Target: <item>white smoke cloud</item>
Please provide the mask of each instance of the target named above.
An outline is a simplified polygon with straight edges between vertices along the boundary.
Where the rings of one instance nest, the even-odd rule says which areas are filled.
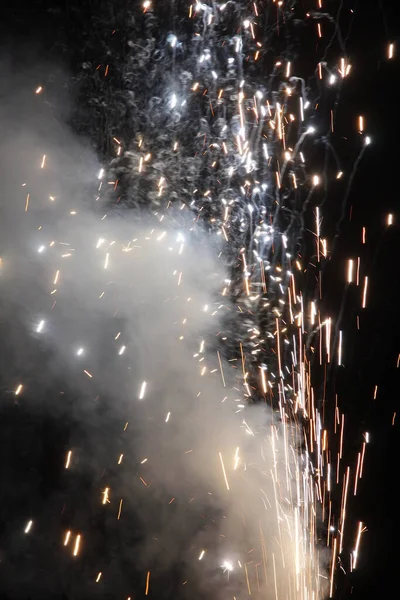
[[[36,413],[62,414],[79,426],[70,432],[71,480],[83,474],[91,480],[89,505],[120,538],[104,562],[103,581],[117,588],[129,579],[126,570],[130,560],[136,570],[153,573],[151,581],[180,565],[178,585],[187,585],[187,593],[239,598],[250,594],[266,598],[311,597],[298,590],[320,585],[311,579],[318,568],[304,533],[312,519],[306,467],[296,449],[298,431],[293,427],[283,427],[273,412],[264,406],[246,407],[243,393],[241,364],[225,362],[222,355],[218,356],[212,340],[235,332],[220,333],[221,314],[231,309],[221,293],[226,277],[219,255],[221,241],[202,231],[187,210],[162,212],[152,217],[137,216],[134,211],[111,212],[102,203],[97,190],[99,165],[89,150],[57,119],[53,109],[39,102],[32,88],[16,84],[0,114],[3,139],[0,147],[2,192],[1,215],[1,319],[6,323],[10,356],[7,387],[10,392],[22,383],[18,401],[23,404],[33,388]],[[108,545],[107,533],[100,534],[88,525],[88,510],[82,507],[70,520],[70,529],[83,534],[81,561],[96,545]],[[45,528],[46,504],[40,515],[33,515],[34,528],[47,551],[61,540]],[[59,398],[50,406],[39,397],[61,381],[74,397],[67,410]]]

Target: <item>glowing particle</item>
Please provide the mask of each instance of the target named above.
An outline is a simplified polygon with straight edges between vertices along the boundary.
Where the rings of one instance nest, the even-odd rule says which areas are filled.
[[[79,552],[81,539],[81,535],[79,534],[76,536],[75,543],[73,552],[73,556],[77,556]]]
[[[146,583],[145,594],[147,597],[149,590],[150,575],[150,571],[147,572]]]
[[[68,545],[70,539],[71,533],[71,531],[67,531],[64,539],[63,545],[66,546]]]
[[[69,469],[72,453],[71,449],[70,451],[68,451],[65,465],[65,469]]]
[[[224,478],[226,487],[229,492],[230,489],[229,484],[228,482],[225,468],[222,455],[220,451],[219,453],[219,456],[223,473]]]
[[[141,387],[139,393],[139,400],[142,400],[144,397],[146,389],[147,383],[144,381],[141,385]]]
[[[29,533],[32,527],[33,523],[33,521],[31,520],[29,520],[24,530],[25,534]]]

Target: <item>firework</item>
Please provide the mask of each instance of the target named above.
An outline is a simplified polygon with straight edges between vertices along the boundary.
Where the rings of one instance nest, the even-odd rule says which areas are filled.
[[[354,467],[343,460],[346,418],[338,402],[327,403],[326,375],[346,365],[346,332],[339,317],[325,312],[323,278],[338,237],[324,233],[324,189],[335,184],[343,200],[338,233],[345,217],[354,175],[371,141],[365,116],[355,116],[355,161],[348,173],[315,154],[334,143],[336,99],[351,75],[351,60],[342,54],[325,61],[333,18],[324,12],[301,14],[302,7],[293,1],[257,5],[195,3],[182,10],[180,31],[163,32],[157,7],[151,2],[142,3],[140,18],[148,40],[158,27],[161,56],[158,66],[151,51],[144,62],[154,88],[149,101],[144,90],[134,106],[144,123],[134,131],[107,131],[114,158],[92,176],[95,208],[82,203],[60,202],[50,188],[41,210],[52,215],[44,228],[35,222],[33,192],[24,190],[20,219],[28,219],[29,239],[35,241],[35,271],[42,282],[31,335],[39,334],[65,366],[66,378],[75,389],[93,398],[112,397],[115,413],[123,424],[115,437],[122,440],[110,467],[105,455],[95,508],[106,520],[112,510],[118,527],[126,527],[135,494],[156,513],[160,504],[172,511],[205,515],[206,525],[193,534],[186,560],[195,577],[206,580],[210,592],[235,597],[241,593],[272,598],[316,599],[334,595],[339,560],[357,569],[365,524],[349,522],[349,499],[362,477],[368,434],[360,440]],[[296,38],[296,18],[308,23],[314,42],[321,39],[321,48],[312,65],[305,65],[284,40]],[[168,520],[147,512],[146,530],[153,531],[152,518],[158,523],[157,535],[151,535],[143,569],[145,595],[151,595],[157,574],[154,548]],[[84,561],[92,540],[72,518],[60,543],[74,559]],[[359,287],[359,308],[367,308],[368,282],[360,257],[349,257],[343,268],[345,285]],[[73,479],[80,449],[65,453],[63,467]],[[45,176],[53,161],[51,150],[36,159],[38,177]],[[209,533],[216,505],[225,517],[216,536]],[[23,400],[26,384],[15,382],[14,395]],[[91,577],[101,586],[107,578],[107,568]],[[318,111],[317,90],[328,106],[323,116]],[[34,534],[41,524],[29,520],[23,531]],[[139,422],[142,430],[129,437],[129,423]],[[102,369],[100,357],[104,351],[113,356]],[[96,331],[103,330],[105,349],[96,340]],[[34,93],[44,99],[47,91],[38,85]],[[386,57],[394,59],[395,47],[390,42]],[[394,215],[388,214],[385,226],[394,225]],[[106,79],[113,67],[101,65]],[[329,551],[329,565],[323,557],[325,546]],[[360,238],[364,245],[367,233],[364,227]],[[169,567],[175,555],[163,559]],[[29,273],[26,290],[35,278]],[[115,463],[123,474],[115,475]]]

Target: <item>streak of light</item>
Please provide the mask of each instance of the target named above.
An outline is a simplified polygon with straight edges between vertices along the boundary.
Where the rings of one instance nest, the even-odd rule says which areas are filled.
[[[33,523],[33,521],[31,520],[29,520],[24,530],[25,534],[29,533],[32,527]]]
[[[144,398],[147,384],[145,381],[141,384],[141,387],[139,393],[139,400],[142,400]]]
[[[70,451],[68,451],[65,465],[65,469],[69,469],[72,453],[71,449]]]
[[[230,488],[229,485],[225,468],[222,455],[220,451],[219,454],[219,456],[221,464],[223,474],[225,482],[226,487],[229,492]]]
[[[150,575],[150,571],[148,571],[147,574],[146,580],[145,595],[147,596],[149,591]]]
[[[79,534],[76,536],[75,543],[73,551],[73,556],[77,556],[79,552],[81,540],[81,535]]]

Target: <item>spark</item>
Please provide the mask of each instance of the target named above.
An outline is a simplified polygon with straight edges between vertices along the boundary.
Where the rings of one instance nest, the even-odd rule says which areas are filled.
[[[150,575],[150,571],[148,571],[147,574],[146,580],[145,595],[147,596],[149,591]]]
[[[69,468],[72,455],[72,451],[70,451],[72,450],[68,451],[65,465],[65,469],[67,469]]]
[[[64,539],[63,545],[66,546],[68,545],[70,539],[71,533],[71,531],[67,531]]]
[[[73,556],[77,556],[79,552],[81,540],[81,536],[79,533],[76,537],[75,542],[73,553]]]
[[[33,523],[33,521],[31,520],[29,520],[24,530],[25,534],[29,533],[32,527]]]
[[[143,399],[145,395],[146,389],[147,384],[146,381],[143,381],[143,383],[141,385],[139,393],[139,400],[141,400]]]
[[[230,489],[229,484],[228,482],[225,468],[222,455],[220,451],[219,453],[219,456],[221,464],[223,474],[226,487],[229,492]]]

